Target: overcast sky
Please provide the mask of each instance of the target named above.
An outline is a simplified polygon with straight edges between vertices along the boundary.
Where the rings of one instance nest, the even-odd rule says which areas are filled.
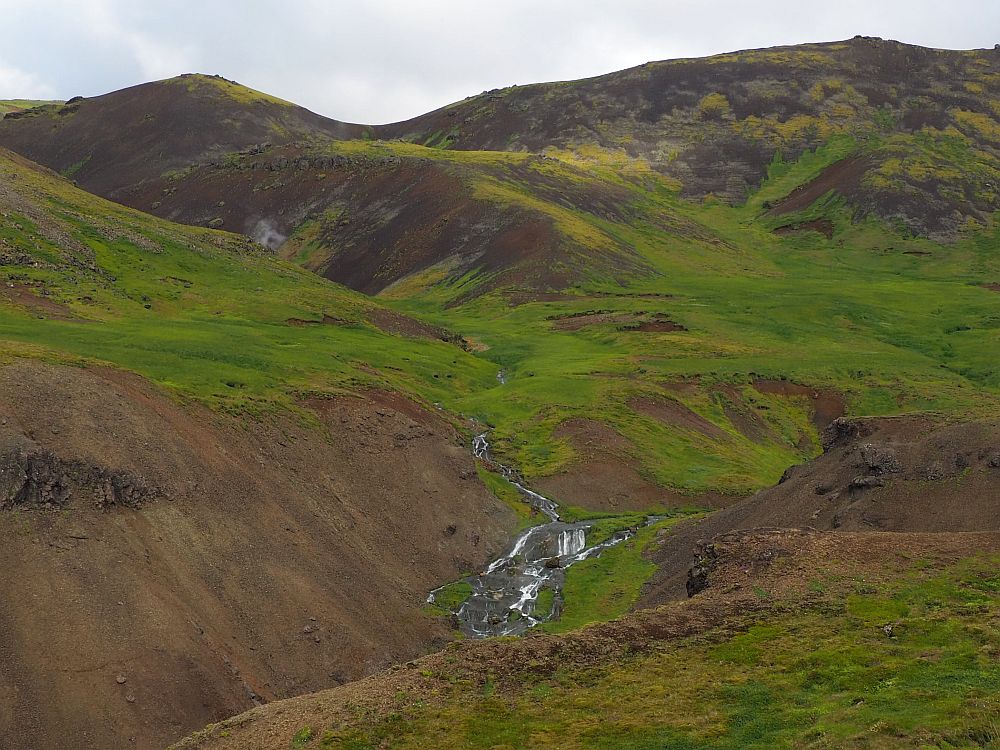
[[[954,48],[991,47],[1000,40],[1000,0],[749,0],[718,2],[697,0],[329,0],[0,0],[0,98],[58,98],[95,95],[141,82],[189,72],[217,73],[338,119],[375,124],[408,118],[487,89],[515,84],[586,77],[655,60],[702,55],[761,46],[841,39],[860,33],[930,46]]]

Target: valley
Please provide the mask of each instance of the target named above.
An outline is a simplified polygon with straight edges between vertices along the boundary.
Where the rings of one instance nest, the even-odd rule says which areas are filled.
[[[490,748],[995,747],[999,740],[996,564],[1000,534],[1000,51],[942,51],[860,36],[850,40],[655,63],[597,78],[489,91],[406,122],[376,126],[342,123],[217,76],[192,74],[74,101],[0,103],[0,559],[0,748]]]

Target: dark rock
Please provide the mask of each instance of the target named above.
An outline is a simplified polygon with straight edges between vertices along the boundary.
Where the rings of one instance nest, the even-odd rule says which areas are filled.
[[[104,509],[115,507],[139,508],[146,502],[160,495],[160,491],[147,486],[144,481],[127,472],[117,471],[76,461],[66,461],[45,450],[21,448],[10,451],[0,457],[0,510],[58,508],[66,507],[74,496],[90,494],[95,497],[97,507]]]
[[[866,444],[861,447],[861,453],[862,459],[869,470],[878,475],[900,472],[901,465],[894,451],[890,448],[885,448],[877,446],[873,444]]]
[[[925,472],[927,480],[934,481],[944,478],[945,474],[945,470],[940,462],[934,462],[927,467]]]
[[[709,576],[718,558],[718,550],[714,544],[703,540],[696,543],[695,551],[695,562],[689,570],[686,585],[687,596],[692,597],[708,588],[709,582]]]
[[[549,569],[555,569],[561,567],[561,562],[558,556],[547,559],[545,563],[545,567]]]

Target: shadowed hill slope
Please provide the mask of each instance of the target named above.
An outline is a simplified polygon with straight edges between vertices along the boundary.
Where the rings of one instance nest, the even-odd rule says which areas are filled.
[[[0,364],[0,595],[4,600],[0,621],[0,746],[49,750],[71,746],[83,750],[131,747],[156,750],[200,727],[265,702],[330,687],[414,657],[451,639],[447,624],[421,612],[426,592],[497,555],[514,525],[513,514],[478,481],[471,456],[448,421],[397,395],[376,392],[309,403],[310,427],[288,415],[259,420],[217,414],[201,406],[178,404],[143,378],[111,369],[52,366],[27,359]]]
[[[119,201],[119,191],[225,153],[267,142],[277,144],[313,138],[359,138],[363,128],[334,121],[272,96],[255,91],[220,77],[193,74],[139,85],[101,96],[73,99],[66,103],[33,108],[0,120],[0,144],[77,181],[83,188],[102,196]]]
[[[843,186],[857,212],[902,221],[917,233],[952,234],[967,215],[980,220],[1000,207],[996,186],[1000,108],[1000,50],[936,50],[880,39],[859,37],[848,41],[743,51],[705,58],[658,62],[586,80],[512,87],[481,94],[412,120],[379,128],[379,135],[460,149],[529,150],[595,144],[647,160],[654,168],[680,181],[684,196],[699,197],[712,194],[738,204],[766,177],[776,153],[791,159],[839,134],[867,138],[874,157],[854,182]],[[952,168],[954,160],[963,160],[974,174],[961,175]]]
[[[683,597],[701,585],[698,579],[689,577],[691,550],[717,535],[735,530],[762,527],[811,527],[822,531],[947,532],[1000,531],[1000,428],[994,423],[961,422],[943,425],[928,417],[914,415],[879,419],[836,420],[825,432],[823,455],[786,471],[780,483],[703,519],[678,525],[647,554],[659,566],[638,606],[650,606]]]

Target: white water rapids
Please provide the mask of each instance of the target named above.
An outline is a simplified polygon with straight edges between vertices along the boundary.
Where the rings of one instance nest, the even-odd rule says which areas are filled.
[[[504,555],[490,563],[483,573],[463,579],[472,586],[473,592],[453,613],[458,625],[468,636],[481,637],[521,634],[539,623],[559,617],[562,606],[562,589],[565,569],[633,536],[635,529],[618,530],[610,539],[588,547],[586,537],[592,522],[567,523],[561,520],[555,502],[525,487],[512,469],[498,464],[491,459],[486,434],[474,437],[472,449],[475,457],[498,468],[530,505],[549,518],[549,522],[524,530]],[[553,593],[553,603],[550,611],[538,611],[539,592],[548,587]],[[435,602],[437,589],[428,596],[428,602]]]

